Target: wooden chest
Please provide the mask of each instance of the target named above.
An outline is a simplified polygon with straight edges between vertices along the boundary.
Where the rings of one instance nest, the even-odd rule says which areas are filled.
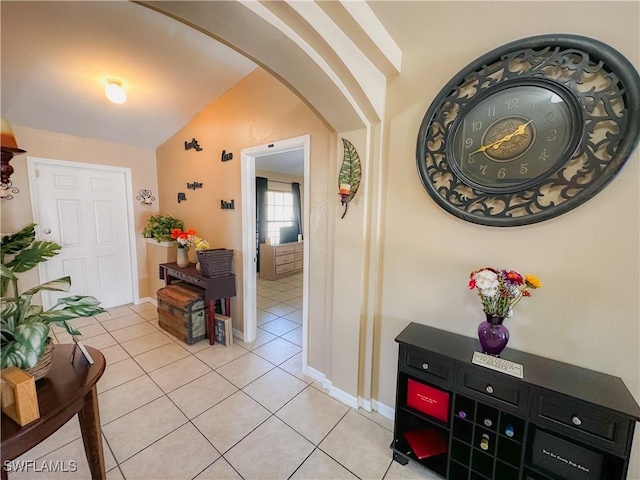
[[[184,283],[178,283],[160,289],[157,293],[157,299],[158,323],[161,328],[190,345],[207,337],[206,327],[207,305],[204,299],[204,290],[198,287]]]

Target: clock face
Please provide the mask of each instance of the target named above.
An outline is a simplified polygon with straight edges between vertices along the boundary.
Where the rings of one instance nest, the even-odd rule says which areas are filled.
[[[550,34],[526,38],[498,47],[470,63],[445,85],[426,112],[418,134],[416,157],[420,179],[431,198],[448,212],[466,221],[491,226],[515,226],[540,222],[565,213],[590,199],[611,182],[629,160],[640,139],[640,77],[634,66],[618,51],[597,40],[573,35]]]
[[[575,148],[579,137],[578,127],[580,112],[576,101],[570,94],[551,84],[532,82],[528,85],[513,85],[505,84],[494,92],[479,98],[463,112],[453,128],[448,147],[450,165],[464,183],[480,190],[499,193],[517,191],[535,184],[559,168],[567,159]]]

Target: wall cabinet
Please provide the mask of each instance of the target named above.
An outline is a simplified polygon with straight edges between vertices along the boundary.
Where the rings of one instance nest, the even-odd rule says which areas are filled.
[[[276,245],[260,244],[260,277],[271,280],[275,280],[293,274],[302,272],[303,268],[303,264],[304,242],[294,242]]]
[[[396,339],[399,349],[394,437],[392,447],[394,460],[404,464],[412,460],[446,478],[454,480],[621,480],[626,478],[636,420],[640,422],[640,408],[620,378],[506,348],[501,358],[523,365],[523,379],[472,364],[473,353],[480,350],[479,341],[412,322]]]

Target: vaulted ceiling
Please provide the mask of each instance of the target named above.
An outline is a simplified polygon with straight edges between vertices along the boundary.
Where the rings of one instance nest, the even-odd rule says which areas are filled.
[[[2,117],[18,125],[137,146],[155,148],[187,123],[193,116],[235,84],[257,66],[252,61],[212,38],[182,23],[135,3],[118,1],[96,2],[23,2],[1,1],[2,69],[1,73]],[[127,101],[119,106],[106,100],[104,89],[108,78],[120,79],[128,95]]]
[[[399,50],[366,2],[286,1],[245,2],[227,1],[97,1],[85,2],[47,1],[39,2],[1,1],[1,101],[2,117],[17,125],[155,149],[188,122],[191,118],[258,66],[266,69],[282,81],[315,111],[328,127],[338,131],[352,130],[378,121],[384,108],[384,92],[387,79],[398,73],[401,59]],[[109,77],[121,81],[128,94],[126,104],[111,104],[104,95],[104,88]]]

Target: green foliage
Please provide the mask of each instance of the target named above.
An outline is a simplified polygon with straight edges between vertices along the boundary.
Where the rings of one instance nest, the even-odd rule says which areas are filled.
[[[339,178],[338,185],[343,184],[351,185],[351,189],[347,202],[351,201],[358,190],[361,178],[361,163],[357,152],[352,144],[347,140],[343,138],[344,155],[343,160],[339,174]]]
[[[161,216],[163,215],[155,215],[150,217],[142,233],[145,238],[156,238],[159,243],[163,241],[168,241],[172,240],[171,235],[171,231],[177,228],[181,230],[185,229],[183,221],[174,218],[169,215]]]
[[[31,305],[32,296],[43,290],[64,292],[69,291],[71,284],[70,276],[43,283],[19,294],[17,273],[22,273],[33,268],[38,264],[58,254],[61,246],[53,242],[35,240],[35,224],[29,224],[18,233],[3,237],[0,252],[1,263],[0,268],[0,279],[2,286],[2,297],[0,301],[0,369],[12,366],[25,369],[35,366],[43,354],[51,323],[64,327],[70,335],[81,335],[78,331],[68,324],[68,320],[95,315],[104,311],[94,297],[77,295],[59,299],[53,307],[46,311],[39,305]],[[12,285],[12,295],[8,297],[9,285]]]

